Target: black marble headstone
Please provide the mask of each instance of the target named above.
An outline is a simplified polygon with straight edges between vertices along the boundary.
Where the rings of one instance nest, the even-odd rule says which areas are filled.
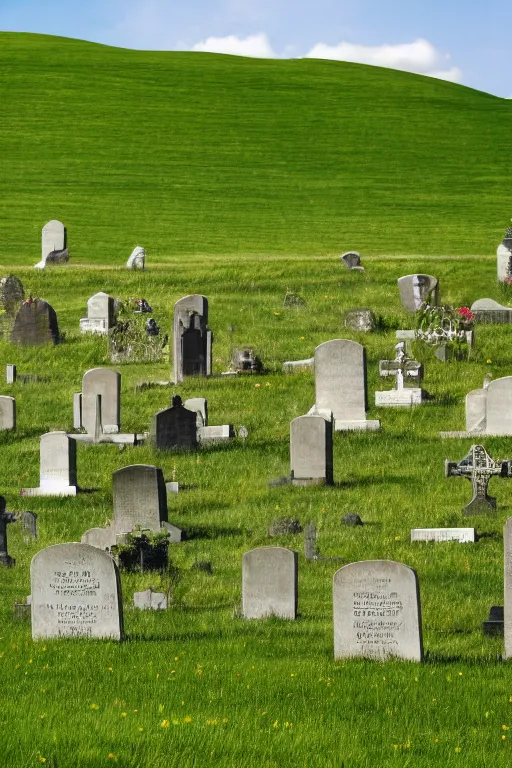
[[[197,431],[197,417],[196,413],[187,409],[183,406],[181,397],[175,396],[172,400],[172,406],[155,414],[152,421],[150,432],[150,438],[155,447],[160,450],[183,449],[194,449],[198,446]]]

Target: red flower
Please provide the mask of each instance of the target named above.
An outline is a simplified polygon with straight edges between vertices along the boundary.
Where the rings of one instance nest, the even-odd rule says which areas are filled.
[[[468,307],[462,307],[457,310],[458,314],[462,316],[466,321],[470,322],[474,320],[474,315]]]

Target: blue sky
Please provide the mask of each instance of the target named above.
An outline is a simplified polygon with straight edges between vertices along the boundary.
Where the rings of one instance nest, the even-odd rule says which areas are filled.
[[[206,50],[255,56],[336,58],[399,68],[439,77],[504,97],[512,97],[512,53],[511,48],[512,0],[468,0],[464,3],[451,0],[289,0],[0,0],[0,29],[62,35],[123,47],[168,50]]]

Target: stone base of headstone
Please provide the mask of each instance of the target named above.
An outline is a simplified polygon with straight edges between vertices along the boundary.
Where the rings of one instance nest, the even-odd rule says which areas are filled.
[[[235,437],[234,425],[219,425],[217,426],[203,426],[198,428],[198,440],[203,443],[203,442],[223,440],[231,439]]]
[[[488,619],[482,623],[482,627],[484,635],[491,636],[503,636],[504,632],[504,610],[503,606],[491,606]]]
[[[164,521],[161,523],[162,531],[167,532],[168,541],[171,543],[181,543],[183,536],[183,531],[176,526],[168,522]]]
[[[301,371],[310,370],[314,370],[314,357],[312,358],[294,361],[287,361],[283,363],[282,368],[284,373],[293,373]]]
[[[461,431],[440,431],[439,434],[441,438],[469,438],[483,436],[496,436],[485,432],[471,431],[473,432]]]
[[[378,431],[380,428],[380,420],[370,420],[350,421],[334,420],[334,427],[335,431]]]
[[[134,603],[134,607],[143,610],[166,610],[168,607],[168,599],[166,593],[157,592],[153,592],[151,588],[147,590],[139,592],[135,592],[133,597]]]
[[[114,433],[110,434],[103,432],[102,433],[97,440],[94,435],[85,433],[67,433],[67,436],[72,439],[79,442],[95,444],[100,444],[109,443],[123,445],[139,445],[145,441],[147,436],[145,433],[137,434],[133,433]]]
[[[375,406],[394,407],[408,407],[421,404],[423,391],[421,388],[401,388],[403,389],[384,391],[375,391]]]
[[[461,543],[474,543],[476,540],[476,532],[475,528],[432,528],[428,529],[411,529],[411,542],[420,541],[429,541],[440,542],[455,541]]]
[[[332,485],[333,481],[326,478],[298,478],[290,477],[291,485],[300,487],[303,486],[310,486],[319,485],[317,486],[326,485]]]
[[[20,490],[20,496],[27,497],[55,497],[76,496],[77,492],[77,486],[42,486],[35,488],[24,488]]]
[[[83,334],[90,333],[104,335],[108,335],[109,328],[108,319],[106,318],[82,318],[80,321],[80,332]]]

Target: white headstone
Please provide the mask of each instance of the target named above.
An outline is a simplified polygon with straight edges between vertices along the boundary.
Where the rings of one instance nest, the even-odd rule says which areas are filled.
[[[115,324],[114,301],[113,297],[103,292],[98,292],[89,299],[87,303],[87,318],[80,319],[80,329],[82,333],[89,333],[108,334],[109,329]]]
[[[144,591],[135,592],[133,597],[134,603],[134,607],[144,610],[166,610],[168,606],[167,594],[159,592],[153,592],[151,588]]]
[[[195,412],[198,417],[198,427],[208,426],[208,404],[206,398],[198,397],[190,398],[184,401],[183,406],[188,410]]]
[[[404,564],[392,561],[377,560],[357,562],[344,566],[334,574],[333,581],[334,655],[336,659],[358,657],[382,660],[396,658],[420,662],[423,655],[421,617],[418,580],[415,571]]]
[[[110,555],[94,547],[77,543],[67,543],[47,547],[36,554],[30,563],[32,604],[31,614],[33,639],[60,637],[75,637],[121,639],[123,632],[122,601],[119,577],[116,566]]]
[[[146,253],[144,247],[136,246],[133,250],[127,262],[126,267],[130,269],[136,269],[145,270],[145,263]]]
[[[64,432],[56,431],[41,435],[40,441],[40,484],[38,488],[25,488],[20,491],[21,496],[75,496],[77,491],[76,458],[76,443]]]
[[[497,275],[498,281],[503,282],[508,278],[512,276],[510,269],[512,265],[512,252],[502,241],[497,249]]]
[[[4,396],[0,396],[0,430],[16,430],[16,403],[14,397]]]
[[[47,256],[54,251],[61,251],[65,249],[66,245],[66,232],[63,223],[57,220],[52,220],[43,226],[42,231],[42,262],[46,263]]]
[[[487,405],[486,430],[487,434],[498,435],[512,435],[512,376],[508,376],[492,380],[489,384],[487,391]]]
[[[274,616],[286,619],[295,619],[297,614],[298,591],[297,586],[297,553],[282,547],[262,547],[244,553],[242,565],[242,612],[244,617],[248,619],[259,619]]]
[[[466,432],[481,433],[486,431],[487,395],[487,388],[481,388],[470,391],[466,396],[465,404],[466,426]]]
[[[401,277],[397,280],[401,301],[404,309],[408,312],[412,313],[418,310],[424,302],[432,305],[437,305],[438,301],[438,279],[430,275],[424,274],[413,274]]]
[[[420,541],[432,541],[437,542],[456,541],[460,543],[474,543],[476,539],[476,532],[474,528],[426,528],[421,529],[411,529],[411,542]]]
[[[96,412],[97,396],[101,396],[101,421],[102,431],[106,434],[117,434],[120,429],[120,408],[121,374],[110,368],[96,368],[88,371],[84,374],[82,381],[82,424],[88,434],[94,434],[96,429]]]

